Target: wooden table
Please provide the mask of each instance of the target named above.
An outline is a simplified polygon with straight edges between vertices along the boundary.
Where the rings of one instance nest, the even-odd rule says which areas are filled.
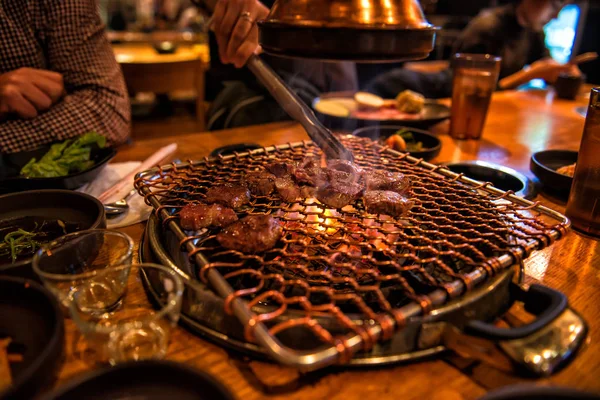
[[[414,399],[476,399],[492,388],[518,382],[565,385],[600,392],[600,342],[598,338],[600,324],[600,243],[572,233],[548,249],[533,254],[526,262],[527,283],[540,282],[566,293],[571,304],[587,320],[590,329],[587,343],[572,364],[551,378],[530,381],[507,375],[481,364],[459,367],[457,363],[441,359],[377,369],[339,369],[300,375],[292,369],[261,362],[249,362],[179,328],[172,335],[168,358],[208,371],[218,377],[241,399],[275,398],[298,399],[362,399],[391,398]],[[505,92],[495,94],[482,140],[475,142],[454,141],[445,134],[439,134],[444,144],[437,161],[480,159],[506,165],[527,173],[531,152],[548,148],[578,149],[584,121],[573,108],[586,104],[586,98],[580,98],[576,102],[557,100],[545,92]],[[263,145],[306,139],[304,131],[295,123],[280,123],[212,133],[202,133],[177,137],[179,148],[177,156],[181,159],[196,159],[206,155],[216,147],[239,142],[256,142]],[[141,160],[172,141],[169,137],[137,142],[120,150],[115,161]],[[69,354],[60,376],[59,384],[91,368]],[[123,229],[138,242],[144,228],[143,223]],[[565,207],[539,195],[537,199],[563,213]],[[67,319],[67,338],[72,339],[75,329]],[[443,124],[434,130],[442,132],[447,129]]]

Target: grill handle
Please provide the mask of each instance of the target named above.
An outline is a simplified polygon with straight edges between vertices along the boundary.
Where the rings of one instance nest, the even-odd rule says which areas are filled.
[[[574,311],[570,309],[565,294],[541,285],[533,285],[527,290],[511,282],[510,294],[512,301],[519,301],[524,303],[525,310],[537,316],[536,320],[526,325],[514,328],[499,328],[488,323],[477,321],[469,321],[462,330],[449,323],[443,335],[443,341],[447,348],[451,349],[463,357],[480,360],[506,371],[519,371],[535,376],[549,376],[567,364],[584,342],[587,332],[587,327],[583,319]]]
[[[481,321],[470,321],[463,330],[470,335],[492,340],[510,340],[521,339],[531,335],[548,325],[558,317],[567,308],[568,304],[566,296],[560,292],[548,287],[536,284],[531,285],[529,290],[525,290],[518,285],[514,284],[511,287],[511,298],[515,301],[519,301],[523,303],[526,311],[538,317],[534,321],[525,325],[509,329],[505,328],[500,328],[488,323]]]

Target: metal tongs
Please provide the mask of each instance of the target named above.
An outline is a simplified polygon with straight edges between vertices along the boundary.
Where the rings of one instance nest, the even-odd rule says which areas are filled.
[[[309,136],[312,140],[324,153],[327,159],[341,159],[353,161],[353,156],[351,152],[319,121],[314,113],[272,69],[257,55],[252,55],[249,59],[246,65],[248,68],[267,89],[273,97],[288,115],[302,125]],[[194,4],[206,12],[207,14],[212,15],[217,0],[193,0]]]
[[[314,113],[260,57],[256,55],[252,55],[246,65],[249,69],[266,88],[288,115],[301,124],[315,144],[320,147],[328,159],[341,159],[353,161],[352,153],[334,136],[332,132],[328,129],[319,121]]]

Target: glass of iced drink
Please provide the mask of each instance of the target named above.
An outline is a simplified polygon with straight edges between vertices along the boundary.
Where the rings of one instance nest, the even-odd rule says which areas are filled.
[[[592,89],[583,135],[581,142],[572,185],[566,211],[566,215],[571,219],[574,228],[589,235],[600,238],[600,159],[598,155],[600,151],[600,88]]]
[[[500,69],[501,58],[486,54],[465,54],[459,53],[453,57],[453,82],[450,132],[450,136],[456,139],[479,139],[481,136],[491,98],[492,94],[496,87]]]

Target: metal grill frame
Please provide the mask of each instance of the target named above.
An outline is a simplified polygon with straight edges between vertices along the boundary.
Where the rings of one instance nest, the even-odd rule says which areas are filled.
[[[533,252],[548,246],[565,235],[570,227],[570,220],[563,215],[536,202],[532,202],[496,188],[490,182],[480,182],[453,172],[445,167],[432,164],[380,145],[381,150],[392,155],[398,160],[403,160],[448,179],[462,183],[473,189],[479,190],[544,215],[558,222],[557,227],[547,232],[547,242],[533,238],[524,245],[516,248],[507,254],[491,259],[487,268],[480,267],[465,275],[472,286],[477,286],[488,279],[489,271],[500,271],[519,263]],[[282,364],[291,366],[303,370],[312,370],[338,363],[345,363],[365,345],[364,337],[352,332],[332,345],[326,345],[314,351],[299,351],[284,345],[268,330],[267,326],[257,320],[257,316],[242,298],[234,297],[229,305],[233,313],[244,326],[250,328],[256,342],[267,351],[270,357]],[[157,174],[168,172],[175,165],[168,165],[154,168],[136,175],[135,180],[135,188],[157,212],[159,217],[185,246],[186,250],[193,255],[196,265],[201,268],[210,262],[196,247],[177,223],[148,187],[141,181],[149,181]],[[301,147],[315,146],[311,141],[302,141],[258,149],[217,158],[206,157],[202,160],[177,164],[178,169],[218,160],[227,160],[281,151],[291,150]],[[463,280],[458,279],[444,285],[444,289],[437,289],[427,295],[431,307],[438,307],[453,299],[460,297],[467,289]],[[216,268],[209,268],[205,276],[212,289],[225,299],[230,297],[235,291]],[[367,335],[375,341],[384,337],[398,328],[395,319],[389,316],[384,316],[386,333],[379,323],[367,327]],[[394,310],[405,319],[421,316],[423,312],[423,305],[413,302]],[[183,270],[176,271],[188,279],[191,279]]]

